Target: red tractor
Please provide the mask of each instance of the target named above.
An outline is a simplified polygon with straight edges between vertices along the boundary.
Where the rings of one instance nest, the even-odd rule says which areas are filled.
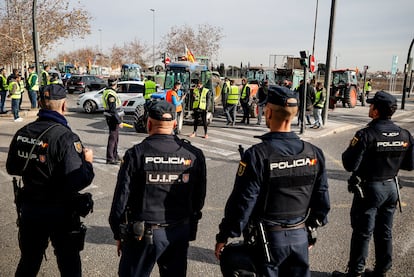
[[[339,69],[332,71],[332,82],[331,86],[330,95],[329,108],[334,109],[338,101],[342,102],[343,107],[353,108],[357,105],[357,100],[363,100],[362,95],[362,91],[360,91],[357,78],[357,71],[353,69]]]

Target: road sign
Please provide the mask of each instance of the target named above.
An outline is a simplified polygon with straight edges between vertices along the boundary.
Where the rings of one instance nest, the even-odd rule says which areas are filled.
[[[310,70],[311,72],[315,72],[315,59],[314,55],[310,55]]]
[[[165,64],[169,64],[171,61],[169,57],[167,56],[165,59]]]

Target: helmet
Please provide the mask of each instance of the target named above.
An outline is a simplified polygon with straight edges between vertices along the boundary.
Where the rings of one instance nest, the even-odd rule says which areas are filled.
[[[223,277],[230,277],[239,276],[252,277],[257,276],[257,261],[256,259],[260,257],[260,254],[257,254],[257,249],[252,245],[247,244],[242,241],[233,242],[225,246],[220,256],[220,266]]]

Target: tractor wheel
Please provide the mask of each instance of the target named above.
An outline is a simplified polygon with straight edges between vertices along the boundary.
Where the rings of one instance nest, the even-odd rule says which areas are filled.
[[[147,114],[146,116],[144,105],[138,105],[135,110],[134,113],[134,124],[133,124],[136,131],[136,132],[140,133],[144,133],[147,132]]]
[[[356,106],[358,99],[358,94],[355,87],[353,85],[349,90],[349,97],[348,104],[350,108],[354,108]]]
[[[335,97],[330,97],[329,100],[329,108],[333,110],[335,109],[337,100],[336,99]]]
[[[351,87],[345,91],[343,96],[342,101],[343,107],[354,108],[356,105],[358,98],[357,92],[355,87]]]

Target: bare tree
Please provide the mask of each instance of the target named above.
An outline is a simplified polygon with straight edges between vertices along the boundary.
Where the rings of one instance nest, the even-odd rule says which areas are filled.
[[[88,12],[79,7],[78,8],[70,7],[68,0],[56,0],[52,1],[44,0],[37,0],[37,12],[36,19],[39,38],[40,49],[43,53],[58,43],[62,39],[73,37],[83,37],[87,34],[90,34],[90,26],[89,22],[91,18]],[[26,58],[33,61],[32,22],[32,2],[25,0],[6,0],[6,4],[0,15],[0,38],[4,46],[0,58],[0,63],[5,64],[10,64],[16,57],[20,55],[19,59],[25,60]]]
[[[207,56],[212,60],[217,57],[220,46],[220,42],[223,37],[222,28],[212,26],[208,24],[202,24],[204,25],[199,25],[197,30],[194,30],[191,26],[186,25],[179,27],[175,26],[171,27],[170,32],[163,36],[160,45],[164,46],[159,48],[161,52],[166,52],[175,57],[185,55],[185,45],[189,48],[195,56]]]

